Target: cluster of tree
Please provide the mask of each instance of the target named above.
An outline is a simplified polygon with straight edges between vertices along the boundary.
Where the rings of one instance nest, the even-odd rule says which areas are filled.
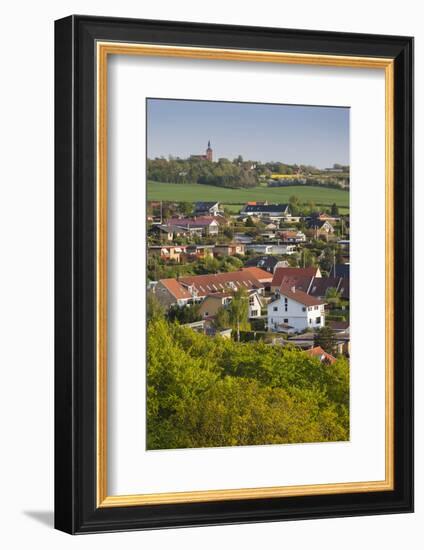
[[[167,159],[163,157],[147,160],[147,177],[149,181],[154,181],[172,183],[196,183],[213,185],[232,188],[247,188],[256,186],[261,182],[274,175],[295,175],[299,174],[307,178],[307,185],[324,185],[328,187],[339,188],[348,180],[348,172],[343,175],[343,183],[339,182],[341,177],[333,174],[329,180],[328,173],[313,166],[295,164],[291,165],[279,162],[271,162],[263,163],[256,161],[245,161],[240,154],[234,161],[222,157],[215,162],[193,158],[184,159],[172,157]],[[295,178],[291,182],[274,180],[271,184],[276,186],[297,184]]]
[[[160,311],[151,311],[148,326],[147,359],[147,449],[189,448],[294,443],[310,442],[341,441],[349,439],[349,366],[346,358],[340,358],[330,367],[296,349],[267,345],[262,342],[240,343],[218,337],[212,338],[165,320]]]
[[[195,183],[213,185],[221,187],[234,188],[246,188],[258,186],[258,175],[256,170],[252,169],[250,163],[247,164],[243,162],[239,163],[236,158],[233,162],[226,159],[220,159],[216,162],[210,162],[205,160],[193,159],[148,159],[147,164],[147,177],[149,181],[154,181],[172,183]]]
[[[149,255],[147,263],[147,276],[148,280],[153,281],[166,278],[174,278],[192,275],[201,275],[237,271],[243,266],[243,260],[237,256],[230,256],[221,258],[215,257],[208,257],[185,263],[178,263],[161,259],[158,255]]]

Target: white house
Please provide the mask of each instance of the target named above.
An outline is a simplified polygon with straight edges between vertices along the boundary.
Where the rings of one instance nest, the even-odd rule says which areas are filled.
[[[268,330],[272,332],[285,332],[289,333],[298,332],[308,329],[315,329],[325,326],[325,321],[324,302],[299,290],[294,286],[290,286],[282,285],[276,295],[276,298],[269,303],[267,307],[267,312]]]
[[[249,294],[249,319],[261,317],[261,313],[262,303],[259,293],[256,291],[250,291]]]
[[[272,255],[291,255],[296,253],[296,245],[286,244],[251,244],[246,246],[247,248],[261,254]]]

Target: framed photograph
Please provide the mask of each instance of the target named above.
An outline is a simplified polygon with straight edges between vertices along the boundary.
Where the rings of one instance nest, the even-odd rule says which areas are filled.
[[[55,23],[55,233],[56,237],[55,414],[55,526],[71,534],[111,531],[406,512],[413,511],[413,137],[413,38],[404,37],[72,16]]]

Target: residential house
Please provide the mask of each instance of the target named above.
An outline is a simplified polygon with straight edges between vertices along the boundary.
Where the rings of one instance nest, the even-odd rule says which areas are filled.
[[[195,202],[195,206],[194,211],[195,216],[215,216],[219,215],[222,211],[219,207],[219,202],[205,202]]]
[[[231,292],[219,292],[207,295],[201,304],[199,310],[199,315],[201,315],[203,319],[215,317],[218,312],[221,308],[225,307],[232,301],[233,293]]]
[[[164,246],[158,245],[156,246],[148,246],[148,254],[157,256],[164,260],[174,261],[180,263],[181,257],[186,251],[186,246]]]
[[[173,305],[177,305],[181,307],[193,302],[193,295],[189,286],[183,286],[174,278],[160,279],[155,286],[149,291],[153,293],[159,302],[167,309]]]
[[[190,218],[173,218],[169,220],[167,224],[168,226],[175,236],[186,236],[187,234],[190,236],[211,236],[219,234],[219,223],[212,217],[210,216],[206,217]]]
[[[255,216],[261,219],[266,219],[270,221],[278,221],[288,219],[290,219],[291,215],[290,209],[288,204],[262,204],[264,205],[256,204],[246,204],[242,209],[240,213],[242,215],[251,216]]]
[[[279,267],[275,270],[271,285],[271,290],[274,291],[278,290],[282,284],[289,284],[297,286],[296,283],[296,279],[301,278],[307,278],[309,281],[308,287],[301,289],[305,292],[308,292],[309,288],[309,284],[314,277],[321,277],[321,273],[319,267],[314,267],[309,267],[304,268],[284,267]],[[284,280],[285,277],[294,278],[292,281]],[[301,281],[305,284],[305,280]]]
[[[172,231],[167,224],[155,224],[150,227],[150,228],[148,232],[150,235],[162,241],[166,241],[169,242],[173,241],[174,236]]]
[[[347,334],[348,334],[349,330],[349,322],[347,321],[328,321],[327,324],[334,332],[342,334],[342,333]]]
[[[195,244],[191,245],[187,245],[186,250],[187,260],[196,260],[200,259],[200,260],[208,258],[213,258],[213,251],[214,245],[200,245]]]
[[[224,293],[216,293],[206,296],[199,309],[199,313],[203,319],[209,319],[216,316],[218,312],[221,308],[225,308],[230,304],[233,299],[234,293],[232,292],[226,292]],[[249,308],[248,313],[249,318],[257,318],[261,317],[262,302],[260,294],[255,290],[250,290],[248,293]]]
[[[223,256],[245,255],[245,245],[241,243],[237,242],[232,243],[222,244],[215,244],[213,251],[217,256],[225,257]]]
[[[284,230],[279,233],[279,237],[286,243],[301,243],[306,241],[306,236],[303,232],[299,231]]]
[[[322,347],[318,346],[317,346],[310,349],[304,351],[304,353],[312,357],[317,359],[321,362],[332,364],[336,361],[336,358],[330,354],[325,351]]]
[[[242,268],[243,272],[251,274],[254,277],[261,283],[264,285],[268,285],[269,286],[271,282],[273,277],[270,273],[266,271],[261,268],[254,266],[246,266]]]
[[[274,231],[278,229],[278,225],[277,225],[274,223],[270,223],[266,225],[265,228],[268,231]]]
[[[247,244],[248,249],[256,252],[262,254],[285,255],[293,255],[296,251],[296,245],[286,244],[277,244],[264,243],[260,244]]]
[[[290,336],[289,341],[291,343],[302,348],[307,348],[312,349],[314,346],[315,336],[315,332],[305,332],[307,333]],[[335,343],[335,350],[336,354],[343,354],[349,357],[350,353],[350,336],[348,331],[345,333],[337,333]]]
[[[331,223],[333,223],[338,221],[341,219],[337,216],[334,216],[324,212],[316,212],[311,215],[311,218],[321,221],[327,221]]]
[[[329,221],[316,219],[311,219],[308,223],[307,235],[316,239],[323,237],[328,240],[334,233],[334,228]]]
[[[325,303],[319,299],[315,298],[296,288],[282,285],[274,300],[269,303],[267,309],[268,330],[274,332],[298,332],[325,326],[325,313],[324,309]]]
[[[257,267],[270,273],[273,274],[277,267],[288,267],[289,265],[286,260],[280,260],[272,255],[264,255],[266,256],[261,256],[249,259],[245,264],[244,267]]]
[[[334,288],[340,295],[340,297],[346,300],[349,300],[349,279],[345,279],[342,277],[315,277],[312,281],[307,292],[312,296],[322,299],[326,297],[327,292],[330,288]]]

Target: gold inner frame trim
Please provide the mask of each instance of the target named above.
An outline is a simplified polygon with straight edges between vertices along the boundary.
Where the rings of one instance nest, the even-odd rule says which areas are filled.
[[[394,489],[394,193],[394,60],[389,58],[376,58],[228,49],[164,46],[160,45],[98,41],[96,45],[97,63],[97,220],[97,337],[96,346],[97,376],[97,507],[111,507],[232,500],[297,496],[385,491]],[[385,404],[385,480],[371,481],[289,486],[142,494],[109,496],[107,490],[107,63],[109,55],[128,55],[256,62],[359,68],[385,69],[385,188],[386,241],[385,246],[386,285]]]

